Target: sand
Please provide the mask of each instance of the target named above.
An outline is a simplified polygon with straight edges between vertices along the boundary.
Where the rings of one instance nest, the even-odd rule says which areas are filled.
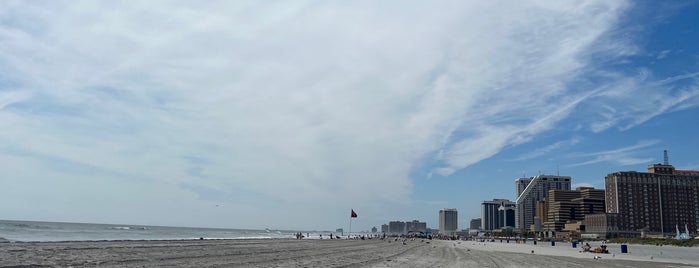
[[[0,244],[0,267],[184,267],[637,267],[692,267],[699,256],[691,257],[682,260],[658,258],[651,259],[642,253],[641,247],[630,246],[630,252],[638,251],[638,255],[604,254],[601,259],[593,259],[595,254],[581,253],[564,244],[554,247],[543,245],[504,243],[481,243],[469,241],[426,241],[417,240],[404,243],[394,241],[370,240],[304,240],[268,239],[264,240],[189,240],[167,241],[115,241],[4,243]],[[675,248],[663,247],[666,256],[675,254]],[[686,251],[698,255],[699,249],[693,248]]]

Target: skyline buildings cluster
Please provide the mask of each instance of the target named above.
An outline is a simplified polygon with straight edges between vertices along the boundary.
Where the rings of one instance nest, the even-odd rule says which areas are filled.
[[[414,220],[410,221],[391,221],[387,224],[381,224],[381,232],[388,234],[397,234],[420,233],[426,233],[428,230],[426,222],[422,222],[418,220]]]
[[[530,232],[547,236],[577,235],[616,236],[666,235],[680,229],[686,229],[693,234],[699,233],[699,170],[678,170],[670,164],[665,150],[663,163],[648,165],[647,172],[627,171],[609,173],[604,179],[606,188],[581,187],[571,190],[572,177],[566,176],[541,174],[530,178],[520,178],[515,181],[515,189],[517,196],[514,202],[504,199],[496,199],[481,202],[481,218],[471,220],[471,230],[480,223],[480,231],[490,231],[513,229],[521,234]],[[502,216],[497,211],[505,211],[507,206],[514,206],[516,222],[512,225],[503,223]]]
[[[571,190],[571,176],[545,175],[538,175],[531,178],[520,178],[515,183],[517,187],[517,197],[515,201],[516,205],[516,219],[515,228],[524,233],[529,227],[535,223],[536,207],[537,202],[542,201],[548,197],[550,190]],[[526,184],[526,187],[522,188],[521,185]]]
[[[572,221],[575,222],[584,220],[585,215],[589,215],[601,213],[605,213],[605,189],[595,189],[591,187],[579,187],[574,190],[550,190],[549,196],[542,201],[537,202],[537,215],[535,218],[535,225],[538,224],[532,231],[546,230],[557,231],[563,230],[566,224]]]

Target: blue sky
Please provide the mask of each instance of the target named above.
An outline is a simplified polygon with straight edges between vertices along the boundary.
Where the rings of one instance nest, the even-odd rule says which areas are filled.
[[[515,199],[514,179],[541,173],[572,176],[574,185],[602,187],[605,174],[622,170],[644,170],[648,164],[662,162],[662,150],[669,150],[671,163],[680,169],[699,169],[697,131],[699,108],[699,3],[692,1],[586,1],[582,3],[558,1],[506,2],[304,1],[284,2],[234,1],[185,2],[5,1],[0,4],[0,176],[0,218],[9,219],[242,228],[267,228],[332,230],[347,226],[350,207],[359,213],[352,229],[362,231],[392,220],[422,220],[436,228],[439,208],[458,208],[461,228],[480,215],[479,202],[496,198]]]

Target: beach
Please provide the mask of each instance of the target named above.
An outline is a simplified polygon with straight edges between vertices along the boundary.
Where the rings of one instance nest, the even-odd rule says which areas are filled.
[[[630,254],[599,254],[583,253],[564,244],[557,246],[492,242],[488,243],[469,241],[408,240],[405,244],[401,241],[387,240],[344,240],[246,239],[234,240],[174,240],[152,241],[95,241],[73,242],[28,242],[0,243],[0,267],[174,267],[637,267],[696,267],[699,263],[699,257],[693,256],[692,252],[699,252],[696,248],[661,247],[665,253],[652,259],[644,252],[653,246],[630,246]],[[678,252],[684,259],[668,258]],[[639,253],[633,255],[633,249]]]

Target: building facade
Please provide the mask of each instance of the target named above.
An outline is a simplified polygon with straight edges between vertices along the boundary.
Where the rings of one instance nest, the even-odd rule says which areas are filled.
[[[507,226],[514,227],[515,223],[515,203],[506,199],[494,199],[491,201],[483,201],[481,204],[481,218],[482,222],[480,228],[482,230],[496,230]]]
[[[578,187],[575,191],[559,190],[550,190],[548,197],[545,201],[548,205],[546,221],[544,223],[544,230],[549,231],[562,231],[568,222],[580,222],[584,220],[586,215],[605,213],[605,190],[599,189],[595,189],[591,187]]]
[[[529,183],[531,182],[532,178],[520,178],[515,181],[517,194],[516,196],[519,197],[526,188]]]
[[[417,220],[414,220],[410,222],[406,222],[406,232],[408,233],[415,232],[419,232],[424,233],[427,231],[427,227],[426,222],[421,222]]]
[[[402,221],[392,221],[388,223],[389,229],[389,233],[394,234],[402,234],[406,233],[406,223]]]
[[[535,210],[535,214],[534,223],[535,227],[530,230],[534,232],[538,232],[542,231],[542,227],[544,223],[548,221],[548,198],[545,198],[545,199],[541,201],[537,201]]]
[[[618,214],[610,214],[602,213],[600,214],[595,214],[585,215],[584,223],[585,225],[585,233],[595,235],[591,237],[599,237],[608,238],[617,237],[619,232],[618,227]]]
[[[515,206],[514,202],[512,206],[502,206],[498,209],[499,211],[499,216],[502,221],[501,224],[502,225],[498,228],[508,228],[512,229],[515,227],[516,223],[516,204]]]
[[[687,170],[677,170],[666,161],[664,164],[655,164],[648,166],[648,172],[619,172],[608,174],[605,178],[605,189],[606,209],[607,213],[616,214],[618,232],[622,235],[629,236],[640,235],[641,233],[665,235],[674,233],[676,229],[686,225],[691,233],[696,234],[699,226],[699,171]]]
[[[470,222],[470,230],[479,230],[481,227],[482,222],[482,218],[475,218],[477,219],[472,219]]]
[[[517,191],[519,194],[516,200],[516,229],[521,232],[525,232],[529,230],[534,223],[537,202],[543,200],[548,197],[549,190],[571,190],[571,176],[540,175],[528,179],[522,178],[517,180],[516,183]],[[522,189],[523,183],[528,181],[528,184]]]
[[[446,208],[439,211],[439,228],[440,234],[449,235],[454,235],[458,228],[458,213],[455,208],[451,209],[446,209]]]

